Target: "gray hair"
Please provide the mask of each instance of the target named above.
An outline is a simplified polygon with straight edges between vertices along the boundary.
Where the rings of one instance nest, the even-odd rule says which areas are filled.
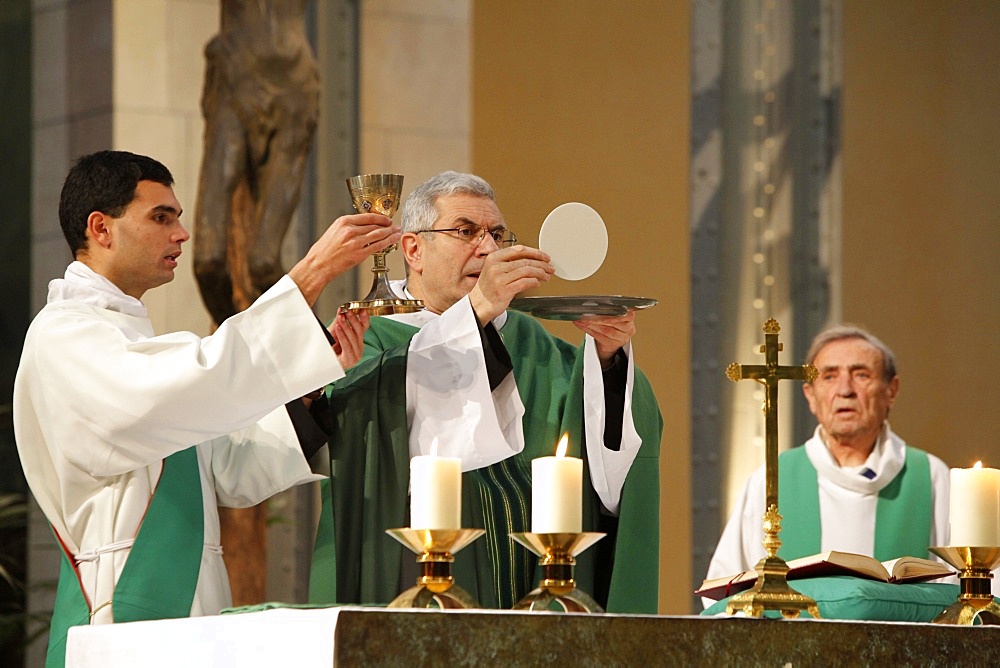
[[[493,188],[481,177],[471,174],[445,171],[429,179],[411,192],[401,208],[401,227],[403,232],[415,232],[431,229],[438,218],[439,213],[436,207],[437,200],[441,197],[459,194],[470,195],[485,198],[495,202],[496,198]]]
[[[834,325],[823,330],[815,336],[806,354],[806,362],[812,364],[822,348],[832,342],[850,339],[860,339],[875,347],[882,355],[884,379],[888,382],[897,376],[896,360],[894,354],[888,346],[876,337],[862,328],[852,325]]]

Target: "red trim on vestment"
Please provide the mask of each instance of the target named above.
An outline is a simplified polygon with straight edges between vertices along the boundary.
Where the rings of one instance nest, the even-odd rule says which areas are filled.
[[[71,567],[77,579],[81,592],[82,593],[89,612],[92,614],[93,608],[82,582],[78,567],[76,560],[53,525],[52,528],[53,532]]]

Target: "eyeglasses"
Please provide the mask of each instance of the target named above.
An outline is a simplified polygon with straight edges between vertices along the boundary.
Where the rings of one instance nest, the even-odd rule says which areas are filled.
[[[517,243],[517,237],[512,231],[505,228],[500,228],[489,230],[477,224],[468,224],[454,228],[421,230],[417,233],[452,233],[447,235],[473,245],[479,245],[488,233],[498,247],[508,247]]]

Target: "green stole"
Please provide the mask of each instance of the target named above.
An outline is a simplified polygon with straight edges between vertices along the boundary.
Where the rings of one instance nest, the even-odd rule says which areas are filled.
[[[165,458],[160,477],[113,594],[112,608],[115,623],[124,622],[185,617],[189,616],[199,574],[204,541],[204,516],[199,465],[195,446]],[[68,555],[65,546],[57,535],[63,555],[50,631],[46,668],[61,668],[65,663],[66,638],[69,627],[89,624],[91,611],[80,584],[79,575]]]
[[[331,442],[331,481],[322,485],[324,501],[311,571],[310,601],[314,603],[386,603],[414,582],[399,582],[401,558],[415,558],[383,531],[408,525],[409,450],[405,411],[405,376],[407,345],[418,328],[385,318],[374,318],[366,336],[365,357],[341,380],[328,389],[335,424]],[[462,474],[462,527],[486,529],[487,534],[458,553],[452,570],[457,584],[471,593],[483,607],[510,608],[536,585],[539,576],[534,555],[511,540],[507,533],[530,529],[530,459],[552,454],[562,433],[569,432],[570,454],[587,459],[583,430],[583,351],[550,336],[535,319],[511,311],[501,333],[513,361],[515,378],[526,409],[523,424],[525,451],[491,466]],[[636,369],[632,412],[643,444],[629,472],[622,495],[616,545],[609,563],[596,564],[594,547],[578,556],[574,576],[579,586],[591,593],[597,567],[611,571],[608,611],[651,613],[657,612],[659,471],[658,460],[662,420],[647,379]],[[601,503],[589,485],[584,500],[584,531],[598,531]]]
[[[874,556],[879,562],[903,556],[915,556],[927,558],[933,514],[933,507],[929,460],[925,451],[906,446],[904,466],[891,482],[879,492],[876,509]],[[819,553],[821,548],[821,528],[817,471],[808,458],[804,446],[783,452],[779,457],[779,510],[783,517],[782,523],[780,556],[786,561]]]

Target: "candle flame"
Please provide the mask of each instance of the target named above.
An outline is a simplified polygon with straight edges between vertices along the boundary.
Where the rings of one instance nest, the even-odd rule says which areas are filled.
[[[557,446],[556,453],[556,457],[565,457],[568,446],[568,432],[563,434]]]
[[[438,440],[436,436],[431,445],[430,452],[430,456],[435,457],[437,456],[438,446]]]
[[[977,461],[973,467],[975,469],[981,469],[982,467],[982,463],[981,461]]]

